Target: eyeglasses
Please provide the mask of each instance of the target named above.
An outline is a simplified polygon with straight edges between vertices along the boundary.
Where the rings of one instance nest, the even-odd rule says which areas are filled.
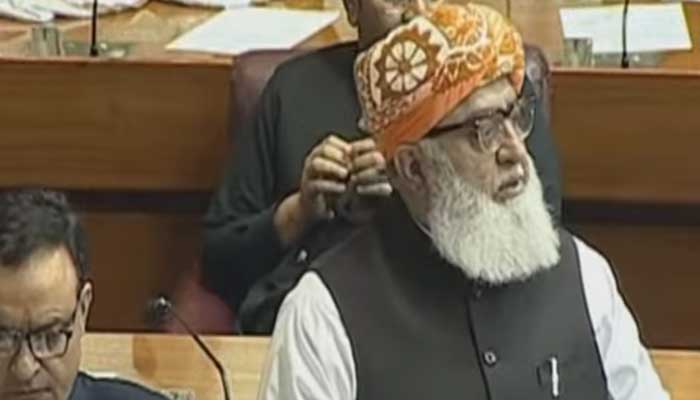
[[[434,135],[450,131],[454,131],[462,128],[472,140],[477,143],[481,152],[488,153],[495,152],[506,136],[507,130],[505,125],[510,124],[510,125],[520,140],[525,140],[530,134],[534,128],[535,116],[536,96],[521,96],[505,110],[499,110],[493,111],[471,118],[464,122],[437,128],[431,131],[429,135]]]
[[[34,357],[39,360],[44,360],[63,357],[67,351],[72,337],[74,333],[74,326],[80,302],[78,302],[69,320],[57,323],[55,327],[32,332],[24,332],[17,330],[0,330],[0,362],[6,361],[16,356],[25,340],[31,352]]]

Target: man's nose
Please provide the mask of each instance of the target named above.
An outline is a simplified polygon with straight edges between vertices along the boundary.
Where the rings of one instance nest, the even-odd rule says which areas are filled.
[[[40,371],[40,363],[32,353],[27,343],[23,342],[11,365],[11,371],[17,381],[22,382],[28,382]]]
[[[528,153],[524,139],[521,138],[510,123],[506,121],[504,128],[504,134],[505,136],[496,154],[498,164],[505,165],[524,164],[527,159]]]

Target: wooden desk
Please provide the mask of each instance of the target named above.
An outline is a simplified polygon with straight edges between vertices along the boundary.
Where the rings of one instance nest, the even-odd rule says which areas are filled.
[[[194,389],[198,400],[219,400],[221,396],[219,381],[214,369],[207,361],[188,336],[89,334],[83,340],[83,356],[82,369],[91,371],[116,373],[126,378],[135,380],[159,389]],[[265,338],[207,337],[206,341],[231,374],[234,398],[238,400],[255,400],[269,340]],[[657,350],[652,352],[653,359],[664,384],[674,400],[697,400],[700,392],[700,352]]]
[[[700,396],[700,380],[697,379],[700,374],[700,353],[696,351],[668,350],[656,350],[652,352],[653,361],[662,380],[672,399],[677,400],[697,400]]]
[[[83,338],[83,357],[81,369],[92,372],[107,373],[116,373],[122,377],[136,381],[156,389],[183,391],[194,391],[197,400],[219,400],[223,398],[220,380],[215,369],[189,336],[171,335],[90,334]],[[230,385],[234,400],[255,400],[268,344],[268,338],[208,337],[204,339],[228,371],[231,379]]]
[[[0,19],[0,99],[0,183],[0,187],[43,185],[71,190],[75,204],[86,214],[97,293],[91,328],[101,330],[145,330],[141,312],[148,297],[160,292],[171,292],[180,276],[197,257],[201,218],[210,192],[219,181],[229,149],[228,122],[231,68],[236,67],[230,57],[164,52],[163,45],[214,13],[210,10],[180,7],[152,0],[144,9],[101,18],[100,38],[132,45],[122,59],[33,58],[26,49],[31,26]],[[700,148],[700,119],[695,118],[695,105],[700,104],[700,57],[697,46],[693,51],[664,54],[658,58],[661,69],[623,71],[608,69],[573,70],[555,67],[553,74],[553,127],[560,150],[567,200],[566,221],[607,254],[617,267],[624,292],[639,317],[645,338],[654,346],[700,347],[700,324],[697,317],[695,289],[700,281],[700,271],[695,267],[700,256],[700,177],[694,170],[695,149]],[[541,45],[556,63],[562,52],[557,6],[600,3],[594,0],[512,0],[512,15],[528,41]],[[354,38],[354,34],[342,17],[340,21],[303,45],[313,47]],[[88,21],[58,21],[66,39],[87,41]],[[685,4],[692,39],[700,36],[700,4]],[[319,0],[289,0],[294,7],[319,7]],[[323,7],[341,7],[340,0],[325,0]],[[497,8],[505,10],[505,0],[489,0]]]
[[[221,11],[213,8],[187,7],[156,0],[152,0],[142,8],[115,14],[101,16],[98,25],[98,40],[108,45],[108,49],[102,56],[116,61],[144,61],[148,63],[163,62],[232,65],[232,57],[193,52],[168,51],[164,47],[179,36],[205,21]],[[31,29],[37,25],[0,18],[0,57],[7,59],[36,60],[37,56],[31,47]],[[91,23],[89,19],[59,19],[52,24],[60,31],[65,44],[63,48],[64,54],[61,58],[79,58],[87,56],[85,47],[89,40]],[[299,46],[313,48],[344,40],[352,40],[356,34],[342,15],[337,23],[323,30]],[[342,8],[342,2],[338,0],[328,0],[324,5],[324,0],[269,0],[268,8],[287,7],[301,9]],[[121,51],[109,52],[109,44],[113,44]]]
[[[200,53],[174,52],[164,50],[165,45],[215,14],[218,10],[207,8],[185,7],[155,0],[151,0],[146,6],[140,9],[101,17],[98,27],[100,41],[125,45],[126,53],[113,55],[118,58],[133,60],[203,63],[213,63],[232,64],[231,58]],[[510,0],[510,16],[528,42],[536,44],[543,48],[555,65],[561,64],[563,57],[562,28],[558,12],[561,7],[580,7],[621,4],[623,0]],[[316,9],[325,8],[340,9],[343,13],[337,23],[304,42],[301,46],[310,48],[322,46],[339,41],[353,40],[356,36],[354,29],[347,23],[341,0],[269,0],[269,7],[290,7],[304,9]],[[30,59],[35,57],[30,47],[32,25],[0,18],[0,57]],[[86,44],[90,31],[90,20],[62,20],[56,20],[55,25],[61,32],[64,40],[71,43],[63,50],[70,56],[76,56],[77,49],[70,47],[76,43]],[[700,64],[700,50],[696,48],[691,51],[674,52],[659,54],[655,67],[682,69],[698,68]],[[689,3],[684,5],[692,39],[700,32],[700,5]],[[487,4],[506,14],[508,0],[482,0],[478,3]],[[641,0],[634,3],[659,3],[659,0]],[[450,0],[454,2],[461,2],[466,0]]]

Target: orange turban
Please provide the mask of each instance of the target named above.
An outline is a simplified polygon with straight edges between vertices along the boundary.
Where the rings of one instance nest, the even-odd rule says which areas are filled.
[[[426,135],[449,113],[475,90],[505,75],[519,93],[524,79],[524,52],[521,37],[512,24],[496,11],[488,7],[474,4],[461,5],[441,4],[429,8],[411,21],[392,30],[386,37],[358,55],[355,64],[355,79],[362,112],[360,127],[374,135],[383,154],[389,160],[400,143],[416,142]]]

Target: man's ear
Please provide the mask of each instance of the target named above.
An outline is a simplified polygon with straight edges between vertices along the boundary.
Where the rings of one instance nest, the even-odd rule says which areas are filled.
[[[398,146],[391,161],[394,169],[403,186],[408,188],[415,193],[419,193],[425,191],[425,177],[423,171],[420,157],[421,153],[419,147],[415,144],[402,144]]]
[[[81,329],[84,333],[86,326],[87,322],[93,299],[93,287],[91,282],[87,281],[82,287],[79,299],[80,302],[78,306],[79,308]]]
[[[343,0],[344,5],[346,12],[348,21],[351,26],[355,27],[359,26],[358,25],[360,6],[360,0]]]

